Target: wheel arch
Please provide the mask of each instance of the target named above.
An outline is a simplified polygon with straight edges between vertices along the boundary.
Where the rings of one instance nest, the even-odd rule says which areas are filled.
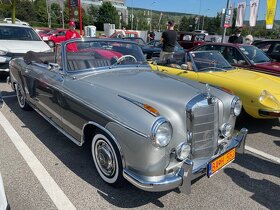
[[[123,167],[124,169],[125,167],[125,161],[124,156],[122,151],[121,146],[117,140],[111,132],[107,129],[101,125],[95,122],[91,121],[90,121],[85,124],[84,124],[82,132],[81,145],[82,145],[87,142],[91,142],[92,138],[93,140],[94,135],[98,133],[98,131],[101,131],[114,142],[118,149],[120,154]]]

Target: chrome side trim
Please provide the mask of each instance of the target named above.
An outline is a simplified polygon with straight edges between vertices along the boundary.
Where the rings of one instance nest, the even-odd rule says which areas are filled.
[[[161,114],[157,113],[154,113],[144,107],[144,104],[137,101],[121,95],[117,95],[120,97],[136,105],[146,111],[150,114],[154,116],[155,117],[157,117]]]
[[[29,103],[28,103],[32,108],[46,120],[58,130],[64,135],[77,145],[80,146],[82,146],[81,142],[77,140],[66,132],[55,123],[50,119],[46,116],[34,106]]]
[[[104,127],[97,123],[92,121],[90,121],[85,124],[84,125],[82,129],[81,145],[85,142],[84,137],[84,130],[87,125],[93,125],[104,131],[104,132],[110,136],[110,137],[114,142],[118,148],[119,151],[121,156],[123,167],[125,167],[126,166],[124,157],[121,146],[117,140],[116,139],[111,132]]]

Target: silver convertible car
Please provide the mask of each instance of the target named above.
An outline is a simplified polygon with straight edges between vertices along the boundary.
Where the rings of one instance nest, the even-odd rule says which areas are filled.
[[[210,177],[234,159],[237,152],[243,153],[247,130],[234,131],[236,117],[240,114],[242,105],[239,98],[216,88],[180,77],[167,75],[160,72],[152,71],[147,63],[141,50],[137,44],[128,41],[108,39],[89,39],[68,40],[57,47],[54,53],[42,53],[28,52],[24,58],[13,59],[10,63],[10,80],[12,87],[16,90],[19,106],[25,110],[32,108],[75,143],[81,147],[85,142],[91,142],[91,150],[94,164],[99,175],[107,183],[119,186],[125,179],[142,190],[151,191],[163,191],[180,187],[182,192],[190,193],[191,185],[191,180],[206,174]]]

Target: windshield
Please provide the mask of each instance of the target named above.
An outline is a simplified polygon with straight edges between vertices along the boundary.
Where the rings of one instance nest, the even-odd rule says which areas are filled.
[[[143,39],[139,38],[123,38],[126,40],[135,42],[142,46],[145,46],[146,44]]]
[[[270,62],[270,58],[263,53],[260,49],[254,46],[249,46],[250,45],[246,46],[241,46],[239,47],[240,49],[243,53],[251,62],[255,64],[267,62]]]
[[[0,40],[15,40],[34,41],[41,41],[41,40],[37,33],[31,28],[26,27],[8,26],[0,26]]]
[[[101,68],[109,68],[123,66],[133,65],[146,64],[146,60],[143,54],[141,48],[137,44],[121,40],[120,41],[112,40],[97,40],[77,40],[66,45],[66,57],[68,66],[67,67],[68,71],[87,70],[93,70]]]
[[[196,67],[196,71],[225,71],[234,69],[224,58],[218,51],[198,51],[196,52],[191,52],[190,55],[193,61],[194,66]],[[189,59],[187,58],[186,58],[187,60]]]

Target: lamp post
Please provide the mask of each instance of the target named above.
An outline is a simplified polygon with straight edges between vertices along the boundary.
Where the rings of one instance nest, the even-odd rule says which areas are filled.
[[[119,29],[121,29],[121,24],[122,14],[119,10],[118,12],[119,18]]]
[[[225,22],[225,18],[224,17],[223,25],[224,29],[222,39],[221,41],[223,44],[224,40],[226,33],[226,28],[224,26]],[[229,5],[229,0],[227,0],[227,2],[225,14],[226,15]]]
[[[151,5],[150,16],[151,14],[150,19],[150,31],[152,31],[152,5],[156,3],[154,0]]]
[[[131,4],[132,9],[131,20],[131,30],[133,30],[133,21],[134,17],[133,10],[133,0],[132,1],[132,6]]]
[[[61,12],[62,24],[63,30],[64,28],[64,2],[65,1],[61,0],[60,5],[61,3]]]
[[[204,21],[205,15],[203,15],[202,27],[202,31],[204,28]],[[205,10],[205,14],[207,15],[207,11],[211,10],[210,9],[206,9],[208,10]]]

